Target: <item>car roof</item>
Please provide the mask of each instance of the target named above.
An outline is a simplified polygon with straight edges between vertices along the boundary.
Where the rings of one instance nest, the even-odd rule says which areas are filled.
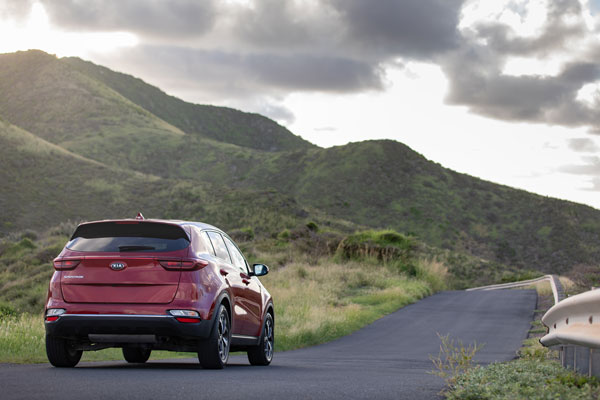
[[[129,218],[125,219],[113,219],[90,221],[79,224],[83,225],[106,222],[119,222],[123,221],[138,222],[145,222],[162,223],[174,225],[185,226],[194,226],[203,230],[206,229],[218,231],[225,233],[222,230],[212,225],[201,222],[190,221],[180,220],[156,219],[137,219]]]

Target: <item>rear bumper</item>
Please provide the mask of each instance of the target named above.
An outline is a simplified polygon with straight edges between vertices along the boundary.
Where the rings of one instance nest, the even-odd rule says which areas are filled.
[[[88,339],[88,335],[149,335],[162,336],[171,338],[175,337],[185,339],[205,339],[209,337],[212,325],[212,320],[200,320],[195,323],[181,323],[172,316],[168,315],[138,315],[116,314],[63,314],[55,321],[45,323],[46,333],[50,335],[78,339]]]

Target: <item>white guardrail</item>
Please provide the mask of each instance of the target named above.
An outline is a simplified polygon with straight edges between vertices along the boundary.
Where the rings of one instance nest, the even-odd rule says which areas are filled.
[[[560,352],[560,357],[563,367],[571,368],[580,373],[600,377],[600,336],[600,290],[593,290],[569,297],[565,299],[560,281],[555,275],[547,275],[537,279],[512,283],[486,286],[466,290],[491,290],[504,289],[528,286],[546,280],[550,281],[555,301],[555,305],[548,310],[542,318],[542,322],[548,329],[547,334],[540,339],[540,343],[547,347],[557,348]]]
[[[567,344],[573,344],[593,348],[600,348],[600,290],[593,290],[572,296],[562,301],[554,306],[542,317],[542,321],[548,328],[548,334],[543,337],[540,341],[544,346],[551,346]]]
[[[590,376],[600,377],[600,328],[600,290],[591,290],[568,298],[551,307],[542,318],[542,322],[548,329],[548,333],[540,339],[540,343],[547,347],[559,347],[562,365],[583,374]]]
[[[498,284],[479,287],[466,289],[467,291],[484,290],[490,290],[509,289],[514,288],[525,287],[533,285],[533,284],[547,280],[549,281],[551,286],[554,298],[555,304],[559,303],[563,296],[562,290],[562,286],[557,276],[553,275],[546,275],[539,278],[528,280],[516,282],[502,284]]]

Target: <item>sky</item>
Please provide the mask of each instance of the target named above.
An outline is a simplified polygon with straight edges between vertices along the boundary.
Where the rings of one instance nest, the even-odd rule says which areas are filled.
[[[453,170],[544,195],[600,207],[600,0],[85,0],[0,0],[0,53],[37,48],[59,56],[77,56],[138,77],[186,101],[227,106],[268,116],[314,144],[324,147],[371,139],[393,139],[404,143],[427,158]]]

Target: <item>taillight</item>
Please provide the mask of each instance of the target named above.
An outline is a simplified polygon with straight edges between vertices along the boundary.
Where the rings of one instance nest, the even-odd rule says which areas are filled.
[[[166,269],[171,270],[171,269],[176,270],[180,269],[181,267],[181,261],[161,260],[159,260],[160,265]]]
[[[193,260],[159,260],[160,265],[164,268],[168,270],[177,270],[181,269],[188,270],[194,270],[203,268],[208,265],[208,261],[199,259]]]
[[[56,259],[55,261],[54,259],[54,268],[57,270],[67,270],[74,269],[80,262],[80,260],[60,260]]]

